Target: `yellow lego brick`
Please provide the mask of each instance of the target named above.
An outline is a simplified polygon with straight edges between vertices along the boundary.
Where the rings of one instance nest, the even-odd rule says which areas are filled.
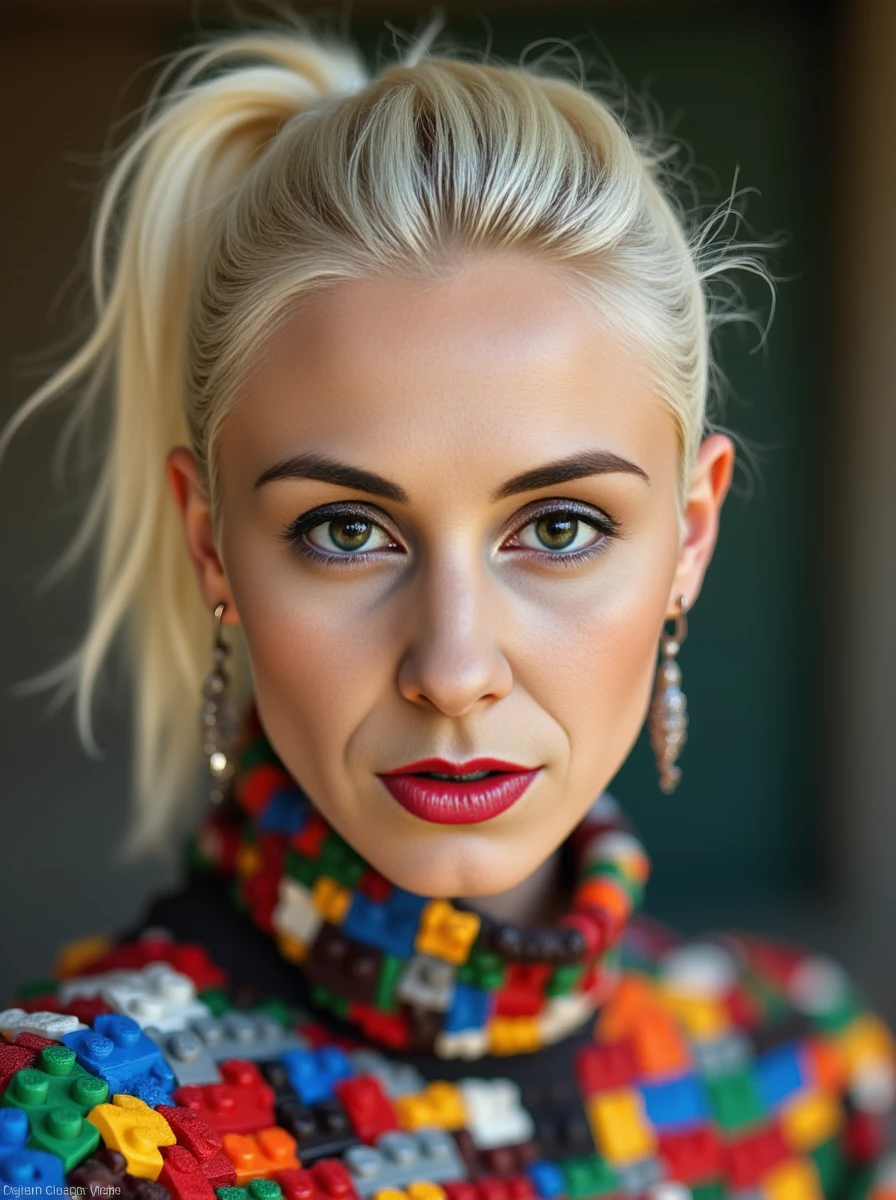
[[[283,956],[293,963],[301,963],[307,957],[309,946],[288,934],[280,932],[275,932],[276,943]]]
[[[127,1172],[137,1177],[156,1180],[163,1166],[163,1160],[158,1147],[176,1144],[176,1136],[163,1116],[136,1097],[124,1094],[115,1094],[111,1103],[96,1105],[85,1118],[98,1128],[106,1147],[117,1150],[125,1156]]]
[[[537,1017],[527,1016],[525,1017],[494,1017],[488,1026],[489,1046],[491,1053],[500,1055],[520,1053],[539,1049],[542,1044],[542,1035]]]
[[[817,1170],[813,1162],[804,1160],[798,1161],[794,1159],[780,1164],[772,1169],[764,1178],[761,1185],[761,1194],[764,1200],[825,1200]]]
[[[328,922],[335,925],[341,924],[347,913],[351,900],[352,895],[349,889],[328,876],[321,876],[315,881],[312,891],[312,899],[315,906]]]
[[[794,1098],[780,1111],[780,1120],[787,1144],[802,1152],[812,1149],[835,1135],[843,1124],[843,1111],[839,1102],[832,1094],[819,1091],[812,1091]]]
[[[422,1092],[396,1097],[393,1103],[400,1129],[411,1133],[422,1128],[437,1128],[453,1132],[466,1126],[467,1115],[461,1092],[455,1085],[445,1081],[436,1081],[429,1084]]]
[[[446,1200],[446,1194],[443,1188],[439,1184],[428,1181],[416,1181],[409,1184],[407,1190],[407,1194],[410,1200]]]
[[[690,1038],[697,1041],[709,1041],[717,1039],[731,1030],[731,1020],[723,1004],[709,996],[699,996],[673,988],[662,987],[662,994],[664,1001]]]
[[[262,866],[260,854],[257,847],[243,842],[238,848],[235,858],[235,868],[238,875],[244,877],[253,876],[258,873]]]
[[[622,1166],[651,1156],[656,1151],[656,1136],[647,1119],[640,1094],[632,1089],[625,1088],[596,1093],[587,1103],[587,1113],[591,1129],[597,1148],[612,1166]]]
[[[64,943],[56,958],[52,973],[54,978],[62,980],[77,976],[90,964],[100,958],[113,948],[113,941],[104,935],[92,935]]]
[[[852,1021],[837,1037],[840,1051],[850,1075],[870,1061],[881,1060],[892,1062],[896,1053],[896,1043],[890,1031],[881,1019],[872,1014],[865,1014]]]
[[[457,965],[466,961],[473,943],[479,931],[480,919],[477,914],[462,912],[445,900],[432,900],[423,909],[414,948],[420,953],[431,955]]]
[[[446,1200],[446,1193],[440,1185],[427,1181],[416,1181],[409,1184],[406,1192],[397,1188],[386,1188],[380,1189],[374,1193],[372,1200]]]

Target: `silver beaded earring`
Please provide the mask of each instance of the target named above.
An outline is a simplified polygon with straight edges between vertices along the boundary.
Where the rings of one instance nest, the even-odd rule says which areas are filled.
[[[203,751],[208,757],[210,780],[210,803],[217,805],[223,801],[234,770],[231,753],[237,726],[235,709],[229,693],[230,678],[226,669],[226,661],[232,650],[222,638],[222,621],[226,606],[222,601],[214,609],[215,627],[212,655],[213,665],[203,684],[203,705],[201,717]]]
[[[681,779],[681,771],[676,762],[686,742],[688,722],[686,697],[681,689],[681,669],[676,659],[687,632],[686,603],[685,596],[679,596],[674,631],[670,634],[663,630],[660,642],[661,659],[657,669],[654,691],[650,708],[649,725],[651,744],[655,755],[661,791],[668,794],[673,793]]]

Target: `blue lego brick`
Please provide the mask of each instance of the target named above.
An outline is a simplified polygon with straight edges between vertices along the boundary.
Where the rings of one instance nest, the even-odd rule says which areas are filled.
[[[283,1055],[280,1061],[292,1086],[304,1104],[311,1105],[335,1098],[335,1085],[338,1081],[352,1077],[357,1074],[345,1051],[338,1046],[328,1045],[314,1050],[306,1049],[292,1050]]]
[[[790,1043],[771,1050],[757,1058],[755,1062],[755,1070],[759,1092],[769,1109],[777,1109],[784,1100],[801,1090],[808,1083],[805,1071],[800,1059],[799,1047],[798,1043]]]
[[[54,1154],[44,1151],[29,1149],[20,1149],[0,1159],[0,1182],[5,1186],[1,1189],[6,1195],[59,1196],[63,1195],[64,1178],[62,1161]]]
[[[7,1158],[15,1152],[24,1148],[29,1135],[29,1122],[27,1113],[21,1108],[2,1108],[0,1112],[0,1160]]]
[[[710,1118],[710,1108],[704,1085],[696,1075],[690,1074],[679,1078],[654,1084],[644,1083],[640,1085],[648,1118],[658,1130],[670,1130],[704,1122]]]
[[[553,1200],[564,1195],[565,1189],[565,1181],[562,1171],[558,1165],[550,1160],[544,1159],[531,1164],[526,1169],[526,1173],[538,1197],[542,1200]]]
[[[446,1033],[454,1033],[472,1029],[480,1029],[485,1025],[489,1015],[490,997],[486,991],[468,984],[458,983],[455,987],[450,1007],[444,1019],[443,1028]]]
[[[157,1103],[174,1104],[168,1093],[176,1086],[175,1077],[159,1048],[131,1018],[117,1014],[101,1014],[96,1018],[93,1029],[81,1030],[65,1035],[61,1041],[74,1051],[79,1065],[108,1082],[111,1093],[135,1094],[134,1089],[139,1085],[147,1087],[153,1083],[159,1090]]]
[[[425,898],[414,895],[399,888],[394,888],[388,899],[383,903],[374,901],[359,891],[355,893],[340,928],[345,934],[363,943],[399,957],[408,957],[413,951],[421,912],[428,902]]]
[[[290,835],[300,833],[307,824],[311,811],[310,800],[295,788],[283,788],[273,794],[257,821],[258,829],[265,832],[276,832]]]

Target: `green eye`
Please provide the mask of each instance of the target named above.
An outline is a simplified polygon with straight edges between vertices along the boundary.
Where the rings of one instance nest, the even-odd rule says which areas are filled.
[[[363,550],[373,550],[385,548],[393,544],[392,540],[382,528],[372,521],[360,515],[348,514],[344,516],[334,517],[307,530],[305,535],[309,542],[316,548],[332,554],[351,554]]]
[[[553,514],[540,518],[535,523],[536,536],[545,548],[552,550],[558,550],[567,549],[575,540],[579,526],[579,520],[570,514]]]
[[[558,509],[544,514],[532,521],[521,530],[517,538],[519,545],[528,549],[543,550],[555,553],[569,553],[585,549],[599,541],[603,535],[599,530],[576,512]]]

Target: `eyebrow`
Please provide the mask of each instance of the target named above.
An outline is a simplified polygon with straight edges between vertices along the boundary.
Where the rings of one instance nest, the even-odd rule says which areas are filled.
[[[401,486],[376,473],[313,453],[304,453],[283,459],[265,470],[255,481],[255,490],[275,480],[294,479],[310,479],[346,487],[400,503],[409,503],[409,496]],[[637,475],[650,483],[648,474],[635,463],[610,451],[597,449],[577,453],[516,475],[500,486],[491,497],[495,501],[514,495],[598,474],[621,472]]]

